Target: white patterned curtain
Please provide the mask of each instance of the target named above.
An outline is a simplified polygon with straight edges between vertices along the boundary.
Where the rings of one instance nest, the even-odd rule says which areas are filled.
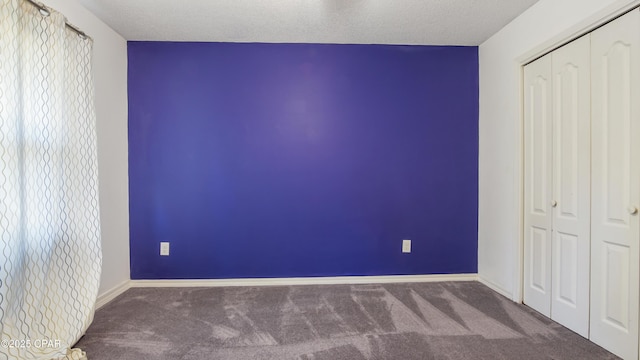
[[[44,11],[25,0],[0,0],[0,325],[0,359],[80,359],[85,355],[79,349],[70,349],[84,333],[92,320],[99,283],[101,262],[95,122],[91,68],[92,41],[65,26],[65,18],[54,10]]]

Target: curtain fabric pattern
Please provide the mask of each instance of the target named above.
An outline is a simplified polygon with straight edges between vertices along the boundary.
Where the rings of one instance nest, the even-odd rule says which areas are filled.
[[[98,197],[97,152],[91,69],[92,40],[79,35],[65,26],[65,17],[52,10],[46,13],[24,0],[0,0],[0,327],[0,359],[78,359],[84,356],[81,350],[70,348],[84,333],[92,320],[99,283],[101,260]]]

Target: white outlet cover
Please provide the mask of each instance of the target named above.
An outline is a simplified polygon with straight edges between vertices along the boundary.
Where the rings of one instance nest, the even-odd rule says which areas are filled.
[[[411,253],[411,240],[403,240],[402,245],[402,252],[405,253]]]
[[[169,256],[170,250],[170,243],[168,242],[160,242],[160,255],[163,256]]]

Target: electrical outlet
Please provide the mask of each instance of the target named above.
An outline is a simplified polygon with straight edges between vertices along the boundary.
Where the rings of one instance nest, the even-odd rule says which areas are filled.
[[[169,256],[170,252],[170,243],[168,242],[160,242],[160,255],[163,256]]]
[[[411,253],[411,240],[403,240],[402,245],[402,252],[405,253]]]

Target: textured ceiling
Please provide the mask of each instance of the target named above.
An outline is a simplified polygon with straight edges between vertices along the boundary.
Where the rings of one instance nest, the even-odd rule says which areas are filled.
[[[274,42],[394,44],[453,45],[479,45],[538,0],[190,0],[186,1],[170,0],[80,0],[84,5],[128,40],[245,42]]]

